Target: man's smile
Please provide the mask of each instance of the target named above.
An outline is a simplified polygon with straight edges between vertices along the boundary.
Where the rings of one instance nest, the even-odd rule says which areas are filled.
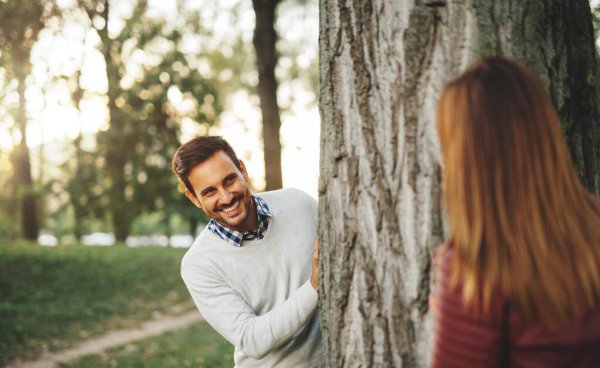
[[[235,198],[229,205],[225,206],[220,206],[220,210],[225,213],[228,217],[232,217],[235,216],[240,208],[240,204],[241,202],[240,198]]]

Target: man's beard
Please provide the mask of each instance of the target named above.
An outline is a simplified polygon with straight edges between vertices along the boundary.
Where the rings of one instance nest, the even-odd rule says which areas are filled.
[[[252,197],[248,191],[246,194],[239,194],[233,197],[231,201],[226,205],[220,205],[217,210],[219,213],[223,213],[225,215],[220,216],[223,223],[229,228],[240,231],[238,229],[246,225],[248,221],[253,203]],[[245,207],[242,218],[235,222],[230,222],[225,212],[221,210],[228,207],[234,202],[239,201],[241,202],[237,205],[241,207],[242,203],[246,206]],[[247,229],[244,231],[248,231],[252,229]]]

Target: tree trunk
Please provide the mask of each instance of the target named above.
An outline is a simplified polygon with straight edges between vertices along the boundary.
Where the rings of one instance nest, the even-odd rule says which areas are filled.
[[[432,321],[428,308],[432,271],[431,254],[446,234],[441,201],[440,156],[435,127],[435,104],[443,85],[481,55],[496,53],[519,59],[537,72],[547,84],[560,116],[579,171],[590,188],[598,192],[598,119],[592,78],[595,67],[590,8],[587,0],[567,2],[540,1],[456,1],[320,0],[320,43],[321,173],[319,187],[319,236],[321,240],[321,312],[327,365],[331,367],[362,366],[425,367],[429,365],[432,342]]]
[[[21,135],[21,141],[16,148],[15,163],[15,168],[18,180],[17,189],[20,194],[21,200],[21,220],[22,234],[26,239],[36,241],[39,231],[39,222],[36,209],[36,197],[33,185],[30,156],[30,152],[27,143],[27,120],[25,106],[26,98],[25,100],[26,78],[28,73],[29,57],[28,53],[21,53],[15,50],[15,61],[13,66],[18,83],[17,89],[19,101],[17,115],[18,124]]]
[[[108,86],[108,100],[109,128],[105,133],[105,143],[106,173],[112,184],[108,187],[109,203],[109,209],[116,241],[124,242],[128,235],[134,215],[131,204],[126,195],[127,181],[125,175],[125,167],[128,159],[127,155],[132,148],[128,143],[124,123],[120,117],[120,112],[117,106],[116,101],[121,89],[120,84],[122,67],[118,50],[108,33],[109,12],[111,1],[105,0],[103,10],[100,15],[104,20],[104,27],[98,30],[102,45],[102,53],[105,61]]]
[[[475,8],[475,15],[480,34],[479,41],[479,54],[500,53],[520,60],[535,71],[545,83],[559,115],[575,166],[583,182],[590,191],[600,194],[600,128],[595,87],[595,78],[596,64],[591,12],[588,0],[564,1],[535,1],[529,0],[518,2],[481,2]]]
[[[75,90],[71,92],[71,99],[73,106],[78,110],[78,126],[77,135],[73,141],[74,156],[75,156],[73,172],[75,173],[75,177],[80,181],[84,177],[83,172],[83,151],[82,147],[83,133],[82,109],[81,102],[84,95],[84,91],[81,86],[80,79],[84,59],[82,55],[81,63],[73,78],[76,82]],[[83,222],[85,218],[85,207],[90,204],[82,200],[83,194],[76,184],[69,189],[69,200],[73,209],[74,217],[73,233],[76,240],[80,242],[83,235]]]
[[[69,194],[70,196],[70,200],[74,213],[74,221],[73,232],[75,237],[78,242],[81,241],[83,234],[83,223],[85,216],[84,212],[85,208],[85,204],[81,203],[79,189],[74,194],[72,190]],[[82,152],[81,143],[82,139],[81,118],[81,113],[80,118],[79,129],[77,137],[74,139],[73,143],[75,151],[75,167],[73,171],[77,177],[81,178],[82,168],[83,164],[82,159]],[[79,101],[74,105],[79,107]]]
[[[256,22],[253,41],[256,52],[256,57],[259,80],[257,88],[260,100],[263,122],[263,132],[266,190],[278,189],[282,187],[281,156],[281,148],[279,132],[281,123],[276,93],[277,89],[277,82],[275,76],[275,68],[277,60],[275,44],[277,37],[274,27],[276,6],[280,0],[252,0],[256,17]]]

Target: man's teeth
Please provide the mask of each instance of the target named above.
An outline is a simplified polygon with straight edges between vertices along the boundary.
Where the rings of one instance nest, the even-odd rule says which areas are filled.
[[[223,208],[223,211],[227,212],[231,212],[236,209],[238,204],[239,204],[239,200],[237,200],[234,202],[228,207]]]

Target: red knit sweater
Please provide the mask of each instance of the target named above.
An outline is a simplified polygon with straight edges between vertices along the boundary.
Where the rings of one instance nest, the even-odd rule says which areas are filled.
[[[600,367],[600,303],[580,319],[558,331],[550,331],[539,325],[534,326],[521,323],[518,317],[510,308],[510,304],[498,292],[493,295],[490,311],[484,315],[474,315],[462,306],[460,287],[452,289],[449,285],[452,263],[452,250],[447,250],[440,254],[436,268],[436,293],[434,299],[434,316],[436,320],[435,341],[432,367],[458,367],[462,368],[481,367]]]

